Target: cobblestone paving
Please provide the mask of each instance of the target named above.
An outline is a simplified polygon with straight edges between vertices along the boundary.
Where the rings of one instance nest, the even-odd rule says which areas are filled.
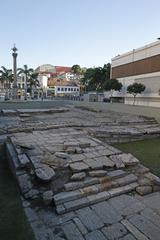
[[[99,140],[93,132],[98,128],[104,129],[108,127],[108,130],[116,132],[130,131],[130,135],[139,134],[148,130],[150,125],[150,134],[153,136],[159,129],[159,125],[154,120],[136,116],[132,117],[127,115],[96,112],[68,107],[59,112],[34,114],[26,110],[14,113],[4,112],[0,123],[1,129],[5,131],[5,135],[9,136],[6,145],[8,159],[12,170],[19,184],[22,196],[22,203],[37,240],[45,240],[49,239],[66,240],[122,239],[127,240],[137,239],[141,240],[146,239],[159,239],[160,213],[160,179],[139,163],[139,160],[129,153],[124,153],[115,148],[104,141]],[[127,131],[126,128],[127,124],[129,126]],[[3,123],[5,128],[2,127]]]

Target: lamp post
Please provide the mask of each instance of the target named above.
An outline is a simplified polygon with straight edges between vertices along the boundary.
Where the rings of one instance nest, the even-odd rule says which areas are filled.
[[[14,52],[12,52],[13,60],[13,80],[14,78],[13,86],[13,96],[16,100],[17,96],[17,54],[18,56],[17,52],[18,50],[15,45],[15,43],[12,49],[10,49]]]

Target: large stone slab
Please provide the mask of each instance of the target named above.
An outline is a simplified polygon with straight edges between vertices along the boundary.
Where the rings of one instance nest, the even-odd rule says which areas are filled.
[[[92,208],[103,222],[103,223],[108,224],[112,224],[117,222],[121,220],[122,218],[122,217],[108,202],[104,201],[104,202],[99,203],[92,206]]]
[[[38,169],[37,167],[35,170],[35,174],[38,179],[44,182],[47,182],[52,180],[55,175],[55,173],[53,169],[48,166],[44,164],[40,164]]]
[[[80,220],[79,218],[75,217],[73,220],[79,230],[82,234],[82,235],[86,235],[88,232],[86,228]]]
[[[73,172],[78,172],[83,171],[89,169],[89,168],[85,163],[81,162],[77,162],[69,165],[71,166],[70,167]]]
[[[77,214],[80,219],[90,232],[91,231],[92,231],[100,228],[104,226],[103,222],[101,220],[95,213],[95,212],[88,207],[81,209],[77,211]]]
[[[93,231],[89,233],[85,236],[86,238],[86,240],[106,240],[105,236],[102,234],[103,233],[98,230],[94,230],[96,231]]]
[[[98,193],[87,196],[87,200],[88,199],[90,204],[92,204],[100,202],[106,200],[110,198],[110,196],[109,192],[105,191]]]
[[[26,174],[18,176],[17,176],[20,188],[23,194],[24,193],[29,192],[32,188],[32,184],[28,175]]]
[[[65,192],[56,193],[58,194],[54,195],[54,202],[57,204],[63,203],[69,201],[71,201],[77,199],[82,196],[82,193],[78,190],[75,191]]]
[[[117,155],[121,162],[122,161],[125,165],[126,166],[131,166],[139,163],[139,160],[132,155],[133,154],[128,153],[125,153]]]
[[[129,239],[128,240],[136,239],[139,240],[149,240],[146,236],[133,225],[127,220],[125,219],[120,222],[125,226],[127,230],[133,234],[133,236],[135,236],[135,238],[133,237],[131,238],[127,238],[128,233],[126,236],[126,239],[124,236],[123,240],[125,239],[125,240]]]
[[[118,238],[125,236],[127,233],[127,231],[125,227],[120,223],[116,223],[112,225],[107,227],[102,228],[102,231],[104,235],[105,235],[108,240],[120,239]]]
[[[66,223],[63,227],[63,230],[65,235],[67,239],[68,240],[84,240],[83,236],[82,235],[74,223],[70,222]]]
[[[160,233],[160,229],[150,221],[146,218],[145,217],[138,214],[135,215],[130,218],[129,217],[129,222],[135,226],[137,228],[147,237],[152,240],[159,240]]]
[[[128,195],[121,195],[116,197],[115,197],[108,200],[109,202],[112,206],[120,215],[127,216],[138,212],[144,209],[145,207],[145,205],[133,197]]]
[[[64,203],[64,208],[65,206],[66,212],[67,212],[79,209],[83,207],[85,207],[89,205],[89,202],[87,198],[85,197],[75,200],[67,202]]]

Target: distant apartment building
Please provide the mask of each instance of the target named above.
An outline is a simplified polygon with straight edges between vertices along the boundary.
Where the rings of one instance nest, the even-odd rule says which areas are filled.
[[[124,100],[125,104],[133,104],[133,96],[127,93],[127,86],[135,82],[144,84],[146,87],[145,91],[142,94],[138,94],[136,98],[136,105],[140,105],[160,107],[160,41],[157,41],[150,44],[146,45],[142,47],[117,56],[112,58],[111,71],[111,78],[116,78],[122,83],[123,87],[120,92],[115,92],[113,96],[118,99]]]
[[[43,88],[43,92],[46,92],[46,95],[49,96],[60,96],[79,95],[80,89],[80,88],[78,85],[78,81],[79,79],[77,75],[73,73],[71,67],[59,66],[55,66],[48,64],[44,64],[46,65],[39,66],[36,70],[39,74],[38,78],[41,86]]]

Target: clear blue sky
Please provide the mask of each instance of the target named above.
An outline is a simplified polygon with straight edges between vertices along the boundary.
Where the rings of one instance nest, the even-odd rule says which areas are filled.
[[[101,66],[105,63],[110,62],[111,58],[116,55],[144,45],[154,41],[160,36],[160,1],[158,0],[93,0],[0,0],[0,62],[0,66],[12,67],[12,62],[11,49],[14,42],[19,50],[18,54],[18,68],[26,64],[30,67],[34,68],[42,64],[49,63],[55,65],[60,65],[71,66],[74,64],[79,64],[86,67],[93,66]]]

